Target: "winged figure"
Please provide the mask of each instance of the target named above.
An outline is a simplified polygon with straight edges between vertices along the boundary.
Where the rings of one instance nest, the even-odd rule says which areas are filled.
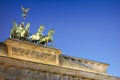
[[[22,17],[25,19],[27,16],[27,14],[30,8],[25,8],[22,6],[21,8],[23,12]]]

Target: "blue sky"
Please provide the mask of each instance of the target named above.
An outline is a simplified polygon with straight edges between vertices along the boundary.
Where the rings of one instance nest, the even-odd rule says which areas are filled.
[[[22,12],[20,7],[23,6],[27,8],[28,6],[30,9],[29,13],[28,11],[28,16],[25,22],[29,22],[31,23],[30,32],[32,34],[37,32],[37,30],[41,24],[45,24],[45,29],[44,34],[45,36],[50,29],[54,29],[55,33],[53,37],[55,42],[54,47],[58,48],[66,55],[78,57],[106,63],[110,64],[107,71],[108,73],[113,75],[114,76],[118,76],[120,77],[120,48],[120,0],[0,0],[0,41],[3,42],[8,38],[9,38],[10,31],[12,27],[13,20],[16,20],[18,24],[20,24],[22,20],[21,16]]]

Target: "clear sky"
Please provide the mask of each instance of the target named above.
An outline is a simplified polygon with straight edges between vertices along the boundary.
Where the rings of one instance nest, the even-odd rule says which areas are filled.
[[[8,38],[13,24],[13,20],[16,20],[18,24],[20,24],[22,20],[21,16],[22,12],[20,7],[23,6],[27,8],[29,7],[30,11],[28,12],[28,16],[25,23],[29,22],[31,23],[30,32],[32,34],[37,32],[37,30],[41,24],[45,24],[45,28],[44,35],[46,35],[49,29],[54,29],[55,33],[53,37],[55,42],[54,47],[58,48],[66,55],[78,57],[96,61],[110,64],[110,65],[107,72],[112,75],[120,77],[120,0],[0,0],[0,41],[3,42]]]

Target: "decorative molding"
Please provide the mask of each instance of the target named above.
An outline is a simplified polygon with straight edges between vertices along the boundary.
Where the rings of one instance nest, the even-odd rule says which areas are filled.
[[[34,70],[24,69],[16,67],[14,67],[3,65],[0,64],[0,75],[0,80],[1,80],[2,77],[4,79],[2,80],[8,79],[9,79],[9,78],[13,80],[14,78],[14,80],[18,80],[19,77],[19,80],[22,80],[24,77],[25,80],[29,78],[29,80],[37,80],[35,79],[39,80],[37,79],[42,80],[96,80],[98,79],[93,79],[82,77],[77,77],[68,75],[64,75],[66,76],[60,74],[48,72],[38,71]],[[6,76],[8,77],[5,77],[1,76],[3,74]]]
[[[107,74],[102,74],[90,72],[81,70],[77,70],[63,67],[53,65],[38,63],[33,62],[12,58],[0,56],[0,79],[1,77],[5,78],[3,80],[7,79],[9,80],[78,80],[76,79],[81,80],[120,80],[120,78],[119,77],[115,77]],[[15,79],[19,77],[21,79]],[[24,79],[23,78],[24,76]]]
[[[108,67],[108,64],[104,64],[105,63],[95,62],[95,61],[90,61],[91,60],[81,59],[81,58],[70,57],[71,56],[61,55],[61,58],[60,58],[61,61],[60,62],[61,62],[62,66],[67,67],[67,68],[78,69],[78,70],[84,70],[84,71],[95,72],[95,73],[103,73],[103,74],[106,74],[107,68]],[[71,64],[72,64],[72,65]],[[74,65],[73,65],[74,64]],[[71,66],[70,66],[71,65]]]

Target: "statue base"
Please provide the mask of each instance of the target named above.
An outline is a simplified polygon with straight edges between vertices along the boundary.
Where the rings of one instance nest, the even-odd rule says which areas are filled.
[[[8,51],[8,55],[6,56],[13,58],[25,60],[35,62],[49,64],[55,65],[59,65],[59,56],[61,53],[62,52],[58,49],[50,47],[37,45],[34,44],[29,42],[17,40],[9,39],[8,38],[5,42],[6,46],[7,44]]]

